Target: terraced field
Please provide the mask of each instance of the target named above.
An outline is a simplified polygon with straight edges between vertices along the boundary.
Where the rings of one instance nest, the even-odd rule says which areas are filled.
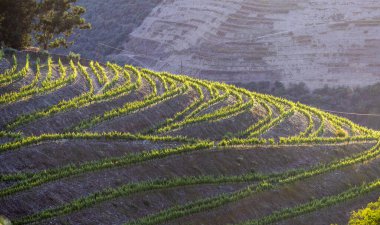
[[[17,53],[6,57],[14,63],[0,78],[0,215],[5,215],[15,224],[258,224],[317,224],[346,223],[352,210],[356,210],[379,198],[380,187],[380,152],[379,133],[357,125],[348,120],[305,105],[235,87],[230,85],[133,67],[129,65],[103,64],[96,62],[74,62],[65,58]]]
[[[305,82],[310,89],[322,88],[326,85],[333,86],[363,87],[380,81],[379,75],[380,23],[379,2],[375,0],[350,1],[344,0],[230,0],[226,1],[214,0],[164,0],[154,8],[139,27],[133,30],[128,39],[124,39],[123,50],[109,57],[116,60],[146,67],[159,71],[170,71],[174,73],[184,73],[204,79],[237,83],[261,82],[274,82],[279,81],[285,84]]]

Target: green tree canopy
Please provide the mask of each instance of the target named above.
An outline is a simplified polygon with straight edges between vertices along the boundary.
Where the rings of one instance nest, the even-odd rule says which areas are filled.
[[[4,43],[6,46],[18,49],[21,49],[29,46],[34,42],[46,50],[50,48],[67,47],[74,42],[69,40],[70,36],[78,29],[88,29],[92,26],[81,17],[86,11],[83,7],[76,5],[77,0],[0,0],[0,43]]]
[[[73,4],[78,0],[44,0],[38,3],[37,12],[37,17],[34,28],[35,32],[35,38],[37,42],[43,49],[63,47],[67,47],[73,44],[73,41],[68,41],[68,39],[73,33],[77,29],[90,29],[91,25],[85,21],[85,19],[81,17],[85,12],[85,8]]]
[[[31,44],[31,34],[33,26],[32,25],[33,19],[35,15],[36,5],[36,0],[0,0],[0,43],[13,48],[20,49]]]

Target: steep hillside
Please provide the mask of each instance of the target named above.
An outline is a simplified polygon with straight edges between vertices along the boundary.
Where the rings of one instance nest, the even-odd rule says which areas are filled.
[[[344,224],[348,220],[350,212],[378,199],[380,187],[380,152],[379,133],[357,125],[348,120],[299,103],[245,90],[231,85],[167,73],[161,73],[128,65],[106,64],[90,61],[75,62],[54,56],[20,53],[14,55],[7,53],[6,58],[14,64],[0,76],[0,214],[12,220],[13,224],[228,224]]]
[[[124,42],[129,40],[129,34],[141,24],[155,6],[161,2],[161,0],[109,0],[105,1],[91,0],[78,0],[77,4],[86,8],[85,19],[92,24],[92,29],[78,32],[73,39],[76,44],[67,49],[56,50],[53,52],[67,54],[72,51],[79,53],[85,58],[96,59],[104,61],[110,53],[120,52],[120,51],[107,47],[101,44],[105,44],[117,48],[122,48]]]
[[[369,0],[356,1],[338,0],[292,0],[288,1],[276,0],[233,0],[229,1],[207,0],[166,0],[156,7],[138,28],[134,30],[124,45],[125,50],[112,58],[161,71],[166,70],[177,73],[183,73],[214,80],[233,82],[266,81],[281,81],[285,83],[294,83],[305,82],[311,88],[322,87],[326,84],[333,85],[361,86],[380,81],[378,73],[380,67],[379,60],[380,40],[379,5],[377,1]]]

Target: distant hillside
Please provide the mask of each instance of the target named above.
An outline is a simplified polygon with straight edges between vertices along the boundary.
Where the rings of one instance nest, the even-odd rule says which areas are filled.
[[[108,1],[78,0],[79,4],[87,8],[86,18],[93,23],[93,31],[81,31],[76,44],[68,50],[55,52],[66,53],[72,50],[81,53],[83,57],[96,59],[104,61],[114,59],[121,63],[128,63],[157,70],[165,70],[210,79],[239,83],[248,88],[251,82],[266,84],[264,88],[252,89],[322,108],[340,111],[373,114],[380,114],[380,107],[377,92],[380,80],[378,73],[380,59],[377,54],[380,50],[379,25],[376,21],[380,16],[374,2],[369,0],[350,2],[340,0],[328,1],[323,0],[313,1],[257,1],[253,2],[236,0],[225,3],[218,1],[160,1],[156,0],[124,1],[112,0]],[[380,128],[379,117],[350,116],[356,122],[376,129]],[[274,87],[273,81],[280,81],[288,87]],[[305,83],[307,90],[303,90],[299,82]],[[98,45],[102,42],[112,47]],[[111,47],[127,50],[122,52]],[[273,85],[267,85],[269,80]]]
[[[230,1],[208,0],[166,0],[156,7],[138,28],[134,30],[130,37],[123,45],[127,51],[114,54],[113,58],[119,61],[142,65],[159,71],[166,70],[177,73],[183,73],[207,79],[232,82],[269,81],[280,81],[286,84],[304,82],[311,88],[320,88],[327,84],[331,86],[364,86],[380,81],[379,71],[380,31],[380,9],[377,1],[369,0],[356,1],[336,0],[292,0],[288,1],[278,0],[234,0]]]
[[[103,43],[116,48],[123,48],[124,42],[129,40],[129,34],[142,23],[145,18],[157,4],[161,2],[161,0],[109,0],[105,1],[91,0],[78,0],[78,5],[84,6],[87,10],[84,18],[92,24],[93,29],[91,30],[80,31],[73,39],[75,41],[75,45],[66,50],[55,50],[56,53],[64,53],[66,54],[71,51],[78,53],[87,58],[95,58],[101,60],[106,60],[108,54],[115,53],[115,49],[109,48],[98,44]]]
[[[345,224],[351,213],[378,199],[380,190],[380,151],[379,132],[365,128],[345,119],[302,104],[224,84],[130,66],[82,60],[78,62],[52,55],[17,53],[6,53],[6,59],[13,63],[0,77],[0,214],[12,220],[13,224],[72,224],[79,225],[102,224],[129,225],[184,224],[188,225],[211,224],[223,225],[232,224]]]

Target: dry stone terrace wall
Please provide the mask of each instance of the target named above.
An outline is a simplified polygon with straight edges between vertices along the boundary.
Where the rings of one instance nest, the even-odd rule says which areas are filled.
[[[287,1],[277,0],[231,0],[227,1],[207,0],[167,0],[158,5],[144,21],[141,26],[132,32],[130,40],[124,44],[125,51],[111,57],[120,61],[138,64],[157,70],[168,70],[172,72],[187,74],[208,79],[231,82],[278,81],[289,83],[306,82],[310,88],[322,87],[326,84],[333,86],[365,86],[380,81],[380,57],[378,53],[380,49],[380,13],[378,1],[372,0],[351,1],[341,0],[291,0]]]

